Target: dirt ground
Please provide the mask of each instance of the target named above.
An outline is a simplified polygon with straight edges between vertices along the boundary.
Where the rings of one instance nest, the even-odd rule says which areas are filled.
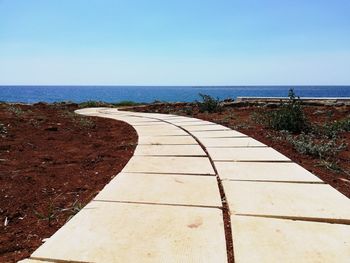
[[[134,129],[125,123],[113,120],[89,117],[82,117],[73,113],[77,105],[58,104],[54,105],[38,104],[32,106],[28,105],[14,105],[0,104],[0,262],[14,262],[29,256],[35,249],[41,245],[44,239],[49,237],[86,204],[123,168],[133,154],[137,141],[137,135]]]
[[[259,106],[229,107],[225,107],[223,111],[219,113],[200,113],[196,104],[186,103],[168,104],[156,104],[140,107],[129,108],[128,110],[144,112],[153,112],[175,114],[193,117],[218,123],[239,131],[260,141],[269,146],[274,148],[319,177],[321,179],[332,186],[345,195],[350,198],[350,132],[343,132],[338,135],[338,141],[347,144],[345,148],[335,156],[334,161],[339,166],[339,170],[333,170],[320,165],[320,159],[309,155],[298,153],[288,141],[282,139],[276,140],[281,136],[281,132],[270,129],[254,120],[254,115],[260,114],[264,112],[274,110],[267,107]],[[310,123],[322,125],[328,123],[350,117],[350,106],[335,107],[331,106],[304,106],[303,110],[307,118]]]

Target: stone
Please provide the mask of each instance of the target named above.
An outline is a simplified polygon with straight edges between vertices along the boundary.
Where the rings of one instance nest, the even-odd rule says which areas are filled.
[[[237,137],[239,138],[201,138],[200,141],[205,147],[267,147],[266,145],[252,138],[248,137],[240,137],[242,138]]]
[[[202,120],[199,119],[186,117],[182,117],[182,118],[171,119],[167,119],[166,121],[174,124],[179,125],[186,123],[191,123],[196,122],[196,123]]]
[[[223,185],[231,213],[241,215],[250,215],[269,216],[318,221],[343,223],[345,222],[350,223],[350,200],[346,197],[330,186],[325,184],[282,183],[270,182],[254,182],[232,181],[222,181]]]
[[[237,180],[260,181],[270,181],[293,182],[313,182],[320,183],[323,181],[296,163],[277,162],[214,162],[221,180]]]
[[[342,263],[348,263],[350,258],[350,226],[348,225],[287,220],[279,219],[241,216],[232,216],[231,220],[234,249],[235,262],[256,263],[256,262],[263,263],[296,263],[294,262],[303,263],[327,262]]]
[[[207,121],[198,120],[196,121],[185,121],[176,123],[176,125],[186,128],[184,127],[188,126],[194,126],[211,125],[215,125],[217,124]]]
[[[139,136],[159,136],[180,135],[188,135],[188,133],[187,133],[181,129],[169,124],[164,124],[166,125],[148,126],[134,126],[134,128],[137,132]]]
[[[134,155],[137,156],[206,156],[206,154],[202,148],[198,145],[138,145],[135,150]]]
[[[198,144],[195,139],[191,136],[141,136],[143,137],[139,137],[138,145],[142,145],[198,145]]]
[[[188,131],[192,132],[197,131],[223,131],[225,130],[230,131],[230,129],[224,126],[215,124],[211,124],[207,125],[194,125],[182,127]]]
[[[136,122],[128,122],[133,126],[155,126],[162,125],[165,123],[161,121],[149,121],[145,122],[147,121],[142,122],[136,121],[138,122],[134,121]]]
[[[124,168],[122,172],[128,172],[151,173],[160,173],[185,174],[213,175],[216,175],[211,164],[207,157],[155,157],[137,156],[133,156]]]
[[[248,137],[245,135],[237,131],[231,130],[224,130],[220,131],[191,131],[191,134],[196,137],[200,139],[201,138],[223,138],[242,137]]]
[[[131,202],[163,204],[182,205],[205,206],[221,207],[222,205],[216,177],[212,176],[176,175],[168,174],[154,174],[132,173],[121,173],[116,177],[96,196],[94,200],[110,201]]]
[[[179,206],[151,205],[109,202],[91,202],[58,231],[31,256],[35,258],[43,258],[52,260],[94,262],[194,262],[226,262],[227,258],[222,213],[218,208],[204,208]]]
[[[272,148],[268,147],[260,147],[256,148],[250,147],[244,148],[207,148],[208,153],[214,161],[252,161],[250,162],[257,161],[290,161],[290,159],[280,153]]]

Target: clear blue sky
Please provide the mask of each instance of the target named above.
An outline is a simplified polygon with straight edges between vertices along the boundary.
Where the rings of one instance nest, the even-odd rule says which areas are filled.
[[[310,84],[350,84],[350,0],[123,0],[0,0],[0,84],[63,84],[178,85],[199,85]]]

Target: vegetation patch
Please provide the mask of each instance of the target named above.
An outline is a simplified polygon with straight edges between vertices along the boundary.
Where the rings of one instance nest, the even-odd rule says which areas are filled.
[[[298,133],[309,130],[309,125],[307,120],[304,114],[300,100],[294,93],[293,89],[291,89],[288,94],[289,98],[288,102],[283,103],[278,109],[268,112],[266,116],[261,120],[266,122],[267,126],[275,130],[284,130],[289,131],[293,133]]]
[[[340,152],[345,149],[347,145],[344,143],[338,143],[335,139],[327,140],[318,139],[311,135],[305,134],[304,133],[296,136],[288,135],[285,139],[300,153],[313,156],[322,159],[333,158]]]
[[[2,137],[6,136],[7,132],[7,130],[6,126],[2,123],[0,123],[0,133],[1,137]]]
[[[200,92],[199,96],[201,97],[201,101],[197,101],[197,104],[199,108],[199,111],[203,113],[204,112],[213,113],[222,112],[223,108],[218,98],[215,98],[209,95],[201,94]]]
[[[25,113],[21,108],[14,105],[9,105],[7,108],[8,111],[12,113],[18,117],[19,117]]]

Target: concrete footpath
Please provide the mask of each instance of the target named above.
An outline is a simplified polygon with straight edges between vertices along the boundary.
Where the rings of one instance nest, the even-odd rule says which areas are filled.
[[[85,207],[32,254],[30,258],[22,261],[27,263],[44,262],[214,262],[268,263],[276,262],[325,262],[350,263],[350,200],[309,172],[275,150],[243,134],[220,125],[198,119],[164,114],[127,112],[108,108],[89,108],[76,111],[80,114],[114,119],[127,122],[135,128],[139,137],[134,155],[120,173]]]

